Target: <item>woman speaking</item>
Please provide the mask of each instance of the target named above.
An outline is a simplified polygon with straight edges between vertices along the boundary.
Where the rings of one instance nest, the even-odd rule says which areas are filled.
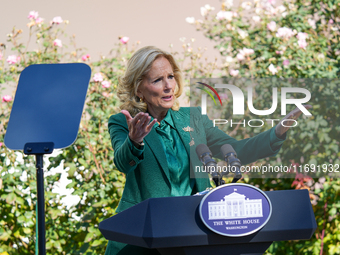
[[[148,46],[138,50],[127,63],[126,72],[120,80],[118,90],[118,96],[121,102],[121,113],[111,116],[108,123],[111,140],[114,151],[114,162],[118,170],[126,174],[126,182],[123,194],[116,212],[120,212],[149,198],[155,197],[188,196],[204,190],[210,186],[208,174],[195,172],[195,164],[201,165],[197,155],[192,154],[198,144],[207,144],[215,157],[221,157],[220,150],[222,145],[229,144],[233,147],[242,163],[247,164],[262,158],[276,155],[285,139],[289,124],[288,120],[285,127],[280,124],[252,138],[237,141],[215,127],[206,115],[201,115],[200,108],[179,107],[178,98],[181,94],[184,86],[181,71],[172,55],[153,46]],[[105,255],[122,254],[160,254],[156,251],[116,242],[109,241]],[[296,118],[302,113],[298,108],[291,112],[284,118]]]

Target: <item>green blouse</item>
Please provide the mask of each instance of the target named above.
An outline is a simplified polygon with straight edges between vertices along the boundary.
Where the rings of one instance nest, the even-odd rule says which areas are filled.
[[[155,128],[160,137],[161,142],[166,155],[168,165],[170,174],[171,186],[171,196],[188,196],[192,194],[193,182],[190,186],[190,172],[189,157],[183,144],[174,125],[170,112],[168,111],[166,117],[160,122],[160,126],[157,122]]]

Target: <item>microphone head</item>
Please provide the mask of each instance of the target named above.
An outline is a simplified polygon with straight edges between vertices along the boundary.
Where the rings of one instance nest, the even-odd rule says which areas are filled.
[[[235,151],[231,145],[230,144],[226,144],[222,146],[220,150],[222,155],[223,156],[224,156],[230,153],[234,153],[236,158],[237,156],[237,155]]]
[[[196,148],[196,152],[199,158],[200,157],[205,153],[207,153],[212,154],[210,150],[207,145],[203,144],[199,144]]]

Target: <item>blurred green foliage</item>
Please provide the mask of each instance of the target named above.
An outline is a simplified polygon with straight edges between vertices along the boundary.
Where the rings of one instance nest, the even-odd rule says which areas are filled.
[[[16,85],[22,70],[29,65],[39,63],[84,62],[90,65],[93,74],[77,139],[73,145],[60,151],[57,156],[49,158],[46,162],[45,186],[47,254],[103,254],[107,243],[98,230],[98,223],[113,215],[123,190],[125,178],[114,166],[113,153],[107,128],[108,117],[118,112],[118,100],[115,93],[119,75],[123,74],[126,62],[137,48],[139,43],[117,42],[109,54],[94,62],[84,49],[77,48],[73,37],[68,37],[64,32],[66,21],[61,24],[39,22],[31,18],[28,28],[29,39],[26,44],[22,43],[21,35],[24,31],[15,28],[9,33],[7,42],[0,45],[0,87]],[[337,79],[339,72],[339,23],[340,1],[283,1],[282,6],[271,1],[257,1],[235,7],[230,0],[222,3],[221,9],[215,10],[204,7],[202,20],[193,21],[194,26],[214,42],[221,55],[219,59],[210,62],[204,55],[206,50],[195,47],[193,38],[190,42],[183,40],[183,52],[173,52],[182,67],[187,85],[190,78],[211,77],[233,79],[244,77],[253,80],[270,76],[279,78],[320,78]],[[20,152],[9,151],[2,143],[0,149],[0,254],[35,254],[36,194],[35,159]],[[318,227],[312,238],[306,241],[275,242],[268,250],[266,254],[340,254],[339,207],[340,181],[335,178],[323,177],[312,179],[305,176],[298,176],[288,179],[247,179],[243,180],[264,190],[303,188],[309,189]],[[301,164],[300,152],[304,152],[306,162],[326,163],[339,161],[339,88],[336,81],[325,83],[314,83],[313,89],[324,96],[318,101],[313,101],[313,118],[301,121],[301,125],[306,125],[314,132],[296,133],[291,131],[279,158]],[[67,172],[68,187],[79,199],[74,205],[68,206],[61,200],[65,197],[56,193],[55,189],[61,179],[61,173],[54,168]],[[0,142],[3,142],[12,104],[10,97],[4,97],[0,105]],[[268,87],[257,88],[254,105],[256,109],[264,109],[271,100],[270,81]],[[251,136],[262,130],[227,131],[239,139]],[[283,26],[292,30],[291,36],[281,37],[276,35]],[[305,39],[297,38],[299,32],[308,34]],[[226,119],[231,118],[230,112],[225,111]],[[62,40],[62,47],[58,46],[56,39]],[[34,44],[35,50],[28,50]]]

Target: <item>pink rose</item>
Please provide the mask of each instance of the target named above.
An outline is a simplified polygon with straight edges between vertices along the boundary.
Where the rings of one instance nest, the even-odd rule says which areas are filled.
[[[10,95],[6,95],[2,97],[2,102],[8,102],[12,101],[12,97]]]
[[[271,22],[267,24],[267,26],[268,30],[273,31],[277,30],[276,29],[276,22],[275,21],[271,21]]]
[[[225,11],[219,11],[216,16],[216,19],[221,20],[225,19],[224,18],[224,15]]]
[[[276,35],[277,37],[282,38],[288,39],[294,35],[294,33],[292,29],[286,27],[282,27],[278,29]]]
[[[231,68],[230,75],[234,77],[238,75],[239,74],[239,70],[236,70],[232,69]]]
[[[274,0],[268,0],[268,3],[272,5],[275,5],[276,1]]]
[[[60,39],[56,39],[53,41],[53,45],[58,47],[62,47],[62,41]]]
[[[233,13],[229,11],[219,11],[217,14],[216,18],[219,20],[225,20],[223,19],[230,21],[232,21],[233,15]]]
[[[289,60],[287,59],[283,61],[283,65],[286,66],[290,65],[289,64]]]
[[[333,24],[334,23],[333,19],[330,19],[329,22],[329,24]]]
[[[107,92],[103,92],[102,94],[103,96],[108,98],[109,97],[109,93]]]
[[[223,94],[219,94],[221,99],[221,100],[225,100],[228,99],[228,95],[225,93],[221,93]]]
[[[245,59],[244,55],[240,53],[238,53],[237,56],[236,56],[239,61],[241,61]]]
[[[316,21],[312,19],[308,19],[308,24],[314,29],[316,29]]]
[[[87,54],[82,56],[82,60],[85,61],[91,57],[89,56],[91,55]]]
[[[19,60],[20,62],[20,56],[12,55],[8,56],[8,57],[6,61],[10,64],[16,64]]]
[[[101,83],[103,88],[109,88],[111,84],[111,82],[109,81],[104,81]]]
[[[253,49],[243,48],[243,52],[245,56],[250,56],[248,55],[254,54],[254,50]]]
[[[59,16],[57,16],[52,19],[52,23],[59,24],[63,22],[62,18]]]
[[[282,55],[284,52],[282,51],[276,51],[276,54]]]
[[[298,42],[299,48],[306,49],[307,45],[308,45],[306,41],[304,40],[299,40]]]
[[[245,48],[241,49],[243,50],[239,50],[239,52],[236,57],[238,57],[236,58],[240,61],[244,60],[246,56],[248,56],[252,54],[254,54],[254,50],[253,49]]]
[[[3,143],[1,141],[0,143],[0,147],[2,147]]]
[[[3,56],[1,52],[0,53],[0,59],[1,61]]]
[[[37,19],[38,17],[38,12],[34,11],[30,11],[28,17],[28,19]]]
[[[43,18],[39,17],[35,20],[36,24],[41,24],[43,22]]]
[[[93,80],[96,82],[102,82],[103,81],[103,77],[101,73],[96,73],[95,75],[94,73]]]
[[[124,44],[125,44],[129,41],[129,37],[123,36],[125,37],[120,38],[120,42]]]
[[[308,38],[308,34],[303,32],[299,32],[296,37],[298,38],[298,40],[304,41]]]

